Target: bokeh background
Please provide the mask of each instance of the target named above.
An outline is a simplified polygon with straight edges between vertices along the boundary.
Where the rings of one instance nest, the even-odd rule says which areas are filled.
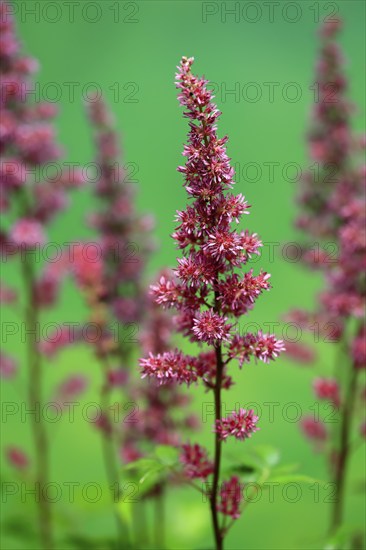
[[[271,271],[273,289],[261,298],[246,322],[277,323],[291,307],[312,307],[322,279],[280,252],[285,242],[302,240],[293,227],[296,210],[294,199],[299,182],[296,170],[309,166],[304,137],[314,92],[311,88],[318,44],[316,33],[320,22],[333,13],[345,19],[341,42],[345,54],[350,96],[357,106],[353,127],[360,132],[364,126],[365,60],[365,5],[363,0],[282,2],[119,1],[42,2],[13,1],[19,32],[26,52],[39,60],[42,68],[37,78],[42,99],[56,100],[61,112],[56,123],[61,143],[65,148],[67,161],[84,165],[94,160],[91,137],[83,106],[83,97],[96,86],[105,93],[123,138],[124,162],[129,163],[138,189],[138,209],[153,214],[156,220],[156,238],[159,245],[148,267],[148,278],[165,266],[175,266],[176,255],[173,240],[168,238],[174,227],[173,215],[187,203],[181,176],[176,172],[187,131],[174,86],[174,70],[182,55],[195,56],[195,70],[213,82],[221,115],[218,133],[229,135],[228,151],[238,170],[236,191],[243,193],[252,205],[251,215],[244,219],[250,229],[257,231],[266,244],[262,257],[253,267]],[[225,396],[226,408],[256,402],[261,409],[261,431],[244,446],[266,443],[278,448],[285,463],[297,463],[300,471],[321,480],[327,479],[323,460],[302,437],[295,419],[314,405],[310,386],[314,371],[283,358],[271,366],[251,365],[233,374],[237,385]],[[298,549],[321,548],[330,506],[326,501],[332,491],[321,482],[318,500],[309,485],[300,485],[300,495],[296,503],[296,491],[276,489],[273,503],[267,493],[249,507],[228,536],[227,549]],[[77,410],[74,424],[65,420],[49,426],[52,440],[52,479],[58,482],[105,483],[99,434],[87,424]],[[209,511],[193,490],[173,488],[167,508],[167,547],[173,549],[211,547]],[[65,519],[57,527],[100,537],[115,529],[106,498],[94,504],[86,502],[78,492],[74,503],[70,503],[65,489],[59,504]],[[85,403],[97,401],[99,370],[90,349],[75,346],[66,350],[46,368],[48,391],[68,373],[85,373],[91,381],[84,398]],[[74,194],[71,208],[54,222],[50,239],[60,244],[92,236],[84,220],[94,206],[88,186]],[[358,487],[364,475],[364,452],[360,447],[350,467],[346,517],[350,525],[363,527],[364,499]],[[82,300],[70,283],[66,283],[58,309],[45,316],[45,322],[82,321],[86,318]],[[31,445],[29,429],[17,416],[8,418],[2,429],[2,444]],[[32,495],[20,506],[18,495],[2,503],[4,520],[16,513],[26,516],[32,507]],[[316,345],[319,357],[316,367],[326,372],[334,361],[334,346],[320,342]],[[21,540],[16,532],[3,534],[2,549],[34,548],[34,542]],[[2,267],[2,277],[15,285],[19,278],[16,262]],[[6,349],[22,358],[24,344],[16,336],[7,338]],[[2,383],[2,396],[5,401],[18,401],[21,389]],[[208,395],[193,387],[193,408],[199,416]],[[202,442],[210,442],[211,417],[197,437]],[[281,323],[275,332],[291,338],[297,335]],[[241,456],[243,444],[227,445],[227,451]],[[8,308],[2,315],[2,320],[17,321]],[[276,403],[274,418],[269,417],[269,402]],[[4,464],[4,480],[12,479],[9,467]],[[268,163],[275,163],[271,176]],[[74,85],[74,98],[69,88]]]

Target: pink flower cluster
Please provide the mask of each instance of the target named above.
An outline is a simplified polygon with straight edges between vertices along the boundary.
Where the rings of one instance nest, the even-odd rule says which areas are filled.
[[[314,379],[313,388],[317,399],[330,401],[336,407],[341,429],[326,430],[320,418],[318,423],[306,416],[301,423],[302,430],[307,437],[315,441],[327,441],[326,450],[332,468],[336,464],[336,478],[344,475],[343,469],[350,446],[348,442],[352,413],[357,396],[358,372],[366,367],[366,328],[364,315],[366,291],[365,277],[366,257],[365,165],[358,162],[357,156],[365,148],[365,139],[352,134],[350,117],[353,109],[347,98],[347,81],[344,74],[342,54],[337,43],[337,35],[341,28],[341,22],[337,19],[331,23],[325,23],[320,31],[321,41],[320,55],[316,67],[316,85],[319,95],[313,109],[311,124],[308,137],[310,158],[319,169],[306,173],[300,189],[299,200],[301,214],[296,223],[304,232],[305,240],[304,249],[313,246],[314,238],[325,244],[315,256],[309,252],[305,255],[307,263],[321,271],[324,278],[324,287],[317,300],[318,307],[312,313],[297,311],[292,313],[292,318],[306,329],[312,329],[316,325],[334,342],[338,342],[343,352],[342,359],[337,359],[333,377]],[[311,362],[315,359],[312,350],[302,347],[293,350],[295,354]],[[329,242],[334,244],[336,255],[329,256]],[[333,460],[337,455],[342,456],[343,460]]]
[[[75,374],[70,376],[60,383],[55,392],[52,400],[52,404],[60,409],[64,409],[81,394],[85,392],[88,382],[84,375],[79,375]]]
[[[121,442],[121,455],[124,461],[128,462],[144,455],[147,441],[151,444],[179,446],[181,442],[180,433],[188,429],[195,429],[198,424],[197,418],[187,410],[190,400],[188,396],[183,394],[174,382],[161,385],[154,379],[149,379],[136,385],[130,380],[130,392],[139,404],[137,422],[124,426]],[[168,350],[171,344],[171,334],[172,320],[170,315],[164,311],[152,300],[151,296],[147,296],[141,327],[140,345],[145,352],[149,351],[159,355],[169,354]]]
[[[238,412],[234,411],[227,417],[216,421],[215,432],[219,434],[220,439],[225,440],[230,436],[232,436],[239,440],[243,440],[247,438],[250,438],[253,433],[260,429],[255,425],[259,419],[259,417],[255,415],[253,410],[246,410],[241,408]]]
[[[8,462],[15,468],[19,470],[25,470],[29,465],[29,459],[22,449],[18,447],[12,446],[7,448],[5,452]]]
[[[230,192],[234,184],[234,172],[226,152],[227,137],[221,138],[217,136],[216,120],[220,114],[207,87],[207,81],[191,74],[193,59],[183,57],[177,75],[178,98],[189,121],[188,145],[184,147],[185,165],[177,168],[185,177],[185,186],[190,202],[185,210],[176,212],[177,226],[172,236],[183,255],[172,275],[165,275],[150,289],[155,300],[160,306],[176,309],[175,328],[192,341],[207,348],[196,356],[190,356],[178,350],[155,353],[150,350],[148,356],[140,360],[142,377],[154,379],[160,384],[203,382],[207,389],[218,393],[234,384],[228,373],[228,364],[235,359],[240,366],[254,358],[267,363],[277,358],[284,348],[283,342],[274,336],[261,333],[238,336],[237,319],[250,311],[261,294],[270,289],[269,274],[262,271],[256,276],[253,269],[242,271],[253,256],[259,254],[262,244],[256,233],[236,230],[231,224],[238,224],[242,216],[248,213],[249,206],[242,194],[234,195]],[[255,425],[258,419],[253,412],[242,410],[216,422],[217,437],[224,439],[230,435],[239,439],[247,438],[258,429]],[[207,478],[213,471],[207,451],[197,444],[187,445],[183,449],[181,460],[187,477]],[[240,498],[229,496],[232,485],[237,482],[234,478],[223,485],[221,504],[216,503],[218,511],[238,518]]]
[[[184,473],[188,478],[195,479],[193,478],[205,479],[213,473],[213,463],[208,458],[207,451],[201,446],[197,444],[184,444],[182,447],[182,451],[180,459],[184,467]]]
[[[224,516],[229,516],[235,520],[239,518],[241,514],[240,507],[241,503],[243,500],[243,489],[244,487],[237,476],[232,476],[228,481],[224,481],[221,487],[219,501],[218,505],[218,509]]]
[[[0,210],[10,219],[6,229],[0,230],[6,251],[27,251],[44,245],[47,241],[46,226],[57,214],[68,206],[68,190],[83,183],[78,171],[62,171],[58,169],[53,174],[47,169],[47,179],[40,181],[35,176],[37,169],[60,159],[62,151],[56,141],[52,121],[56,114],[53,104],[30,102],[28,91],[33,89],[32,75],[38,70],[38,62],[21,54],[21,46],[15,34],[14,23],[11,16],[12,11],[5,2],[0,2],[0,8],[2,37],[0,44],[0,113],[1,122],[0,143]],[[45,305],[42,295],[42,278],[34,287],[34,299],[41,306]],[[58,288],[54,285],[52,302],[56,300]],[[17,216],[14,220],[14,210]]]

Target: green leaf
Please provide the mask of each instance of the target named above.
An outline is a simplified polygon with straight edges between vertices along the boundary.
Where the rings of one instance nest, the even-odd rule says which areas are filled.
[[[254,448],[252,452],[253,456],[258,458],[262,466],[268,467],[272,467],[279,463],[280,455],[279,451],[275,448],[269,445],[261,445]]]
[[[272,469],[272,475],[283,475],[290,474],[295,471],[299,469],[299,464],[293,463],[289,464],[286,464],[280,465]]]
[[[157,473],[164,471],[164,466],[160,464],[152,468],[151,468],[147,471],[144,474],[141,478],[140,477],[139,483],[142,484],[150,477],[155,475],[156,478],[154,481],[155,484],[158,479],[159,479],[159,476],[156,476]]]
[[[300,474],[290,474],[286,475],[273,475],[268,478],[268,482],[284,484],[291,483],[311,483],[320,482],[320,480],[318,480],[309,476]]]
[[[163,465],[172,466],[178,463],[179,457],[179,450],[174,447],[166,445],[160,445],[155,449],[155,453],[156,457],[160,460]]]
[[[116,505],[117,512],[120,517],[129,530],[131,530],[132,526],[132,507],[135,503],[130,502],[129,500],[121,499]]]
[[[154,458],[142,458],[135,461],[129,463],[123,466],[123,470],[141,472],[143,472],[150,469],[151,468],[155,467],[155,466],[160,463]]]
[[[226,469],[229,473],[230,472],[241,474],[252,474],[256,472],[257,468],[252,465],[246,464],[235,464],[237,465],[233,465]]]

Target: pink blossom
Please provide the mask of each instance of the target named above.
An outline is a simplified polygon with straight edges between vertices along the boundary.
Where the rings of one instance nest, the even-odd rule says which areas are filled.
[[[99,243],[93,243],[89,246],[90,243],[82,243],[73,247],[73,257],[71,263],[71,269],[78,285],[84,289],[90,287],[98,288],[102,285],[103,265],[100,252],[101,250]]]
[[[316,420],[311,416],[307,416],[302,418],[301,423],[301,428],[303,432],[309,439],[317,441],[324,441],[328,436],[325,424],[320,420]]]
[[[223,481],[221,487],[219,501],[217,505],[218,511],[225,515],[229,516],[235,520],[239,518],[241,514],[240,509],[240,505],[243,499],[243,495],[242,493],[244,487],[237,476],[233,476],[227,481]]]
[[[255,425],[259,419],[259,417],[255,415],[253,410],[248,410],[240,408],[238,412],[234,411],[227,417],[216,421],[215,431],[219,434],[221,440],[225,440],[230,436],[234,436],[236,439],[243,440],[250,438],[253,433],[260,429]]]
[[[274,335],[267,335],[259,331],[257,335],[249,333],[242,337],[238,335],[235,335],[230,345],[229,356],[238,360],[240,366],[250,362],[250,358],[253,357],[267,363],[277,358],[281,352],[285,350],[284,342],[281,340],[277,340]]]
[[[316,356],[315,352],[311,346],[298,342],[293,342],[287,341],[284,343],[286,350],[286,357],[294,360],[298,363],[302,364],[307,365],[314,363]]]
[[[107,380],[109,385],[113,387],[115,387],[126,386],[126,385],[128,381],[128,372],[125,370],[121,368],[117,368],[115,369],[110,369],[107,374]]]
[[[198,375],[206,386],[211,389],[215,387],[215,384],[217,372],[217,361],[216,354],[214,350],[209,350],[211,351],[200,353],[197,357],[195,363],[195,367]],[[222,389],[229,389],[234,383],[231,377],[227,373],[227,368],[224,368],[222,374]]]
[[[29,459],[27,455],[18,447],[11,446],[6,449],[6,456],[8,461],[11,465],[17,469],[22,470],[26,469],[29,465]]]
[[[161,276],[158,284],[154,285],[151,285],[151,293],[155,298],[157,303],[163,305],[167,307],[171,307],[177,302],[179,294],[179,289],[173,281],[167,280],[165,276]]]
[[[8,379],[13,378],[15,375],[17,371],[17,364],[15,360],[11,357],[7,355],[6,355],[2,352],[0,352],[0,374],[1,378]]]
[[[10,304],[14,303],[17,299],[17,292],[13,289],[5,285],[1,282],[0,283],[0,303],[6,304]]]
[[[74,344],[82,339],[82,329],[77,329],[74,327],[66,325],[67,326],[61,326],[55,329],[53,333],[47,335],[47,338],[41,341],[39,345],[40,351],[46,356],[50,358],[57,354],[61,350],[70,345]]]
[[[359,432],[362,437],[366,439],[366,421],[365,421],[360,425]]]
[[[262,243],[256,234],[247,230],[239,231],[231,226],[239,223],[242,216],[248,213],[249,206],[242,194],[235,195],[230,192],[234,185],[234,172],[226,152],[227,137],[218,138],[216,121],[221,114],[212,100],[212,93],[207,87],[207,81],[192,74],[193,58],[182,57],[176,77],[176,86],[179,91],[178,100],[184,108],[184,116],[189,122],[188,144],[184,146],[185,165],[177,168],[184,178],[184,186],[190,201],[186,209],[176,213],[177,226],[172,236],[182,254],[174,271],[175,277],[163,277],[151,290],[157,304],[176,309],[174,324],[177,331],[194,343],[206,343],[209,349],[195,357],[186,356],[177,350],[163,353],[150,351],[149,356],[140,360],[142,376],[171,384],[201,380],[207,389],[215,389],[216,396],[233,384],[228,367],[233,358],[241,364],[253,356],[267,362],[275,359],[284,348],[282,341],[260,332],[256,335],[237,336],[237,318],[247,313],[263,290],[269,289],[268,274],[262,271],[256,277],[252,271],[240,273],[255,253],[259,254]],[[251,411],[240,410],[231,417],[221,420],[215,435],[216,445],[221,445],[219,431],[224,439],[229,433],[243,440],[256,430],[256,418]],[[217,510],[236,519],[240,515],[241,487],[237,477],[222,484],[220,503],[217,492],[213,497],[212,513],[214,517]],[[185,446],[182,460],[188,470],[188,477],[205,477],[213,471],[206,450],[197,445]]]
[[[351,349],[352,355],[354,362],[355,368],[362,369],[366,368],[366,326],[363,324],[358,333],[352,343],[352,347]]]
[[[87,379],[82,375],[72,375],[64,380],[57,389],[57,396],[63,399],[67,399],[72,398],[84,392],[87,386]]]
[[[140,365],[142,369],[142,378],[149,376],[157,379],[162,384],[172,380],[180,383],[184,382],[188,384],[197,380],[197,376],[193,368],[194,362],[192,358],[188,356],[184,356],[181,352],[177,351],[167,352],[154,356],[151,352],[147,359],[140,359]]]
[[[59,279],[51,274],[46,272],[41,278],[37,280],[34,289],[34,299],[37,304],[41,307],[48,307],[52,306],[56,303],[58,295],[59,287]]]
[[[19,125],[16,132],[15,141],[22,159],[26,162],[32,165],[37,165],[56,160],[62,155],[62,151],[55,143],[55,134],[53,128],[49,125],[44,123],[21,124]]]
[[[213,473],[213,463],[208,458],[206,449],[197,444],[183,444],[180,460],[184,466],[184,474],[189,478],[193,479],[197,478],[202,479],[206,479],[209,475]]]
[[[193,320],[193,332],[199,341],[203,341],[209,344],[212,344],[218,341],[228,340],[230,331],[231,325],[226,323],[227,318],[223,317],[211,310],[200,312]]]
[[[322,399],[332,401],[337,408],[340,404],[340,400],[339,387],[338,382],[334,379],[318,378],[314,380],[313,385],[314,391],[318,399]]]
[[[12,241],[18,246],[22,246],[28,249],[34,248],[38,245],[41,245],[45,244],[46,240],[42,225],[37,221],[33,219],[29,219],[23,218],[16,222],[12,228],[10,234]]]
[[[262,272],[257,276],[253,276],[253,270],[251,270],[245,274],[241,281],[236,273],[232,275],[218,285],[220,292],[220,299],[222,303],[223,310],[228,313],[231,312],[236,316],[240,316],[246,313],[252,308],[255,301],[264,290],[269,290],[270,286],[268,279],[270,278],[270,274]]]
[[[2,159],[0,163],[0,187],[2,192],[6,192],[8,190],[13,190],[21,188],[25,184],[27,177],[27,170],[26,165],[16,158],[11,158]]]

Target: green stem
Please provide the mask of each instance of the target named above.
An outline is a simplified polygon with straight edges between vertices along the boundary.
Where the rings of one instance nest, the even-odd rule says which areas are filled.
[[[347,471],[347,467],[350,454],[350,439],[355,400],[356,400],[357,380],[357,375],[358,371],[353,368],[344,404],[340,412],[341,423],[340,442],[339,452],[336,458],[336,463],[334,480],[336,489],[334,504],[332,512],[331,525],[331,533],[333,533],[339,528],[343,521],[344,509],[344,502],[345,484]]]
[[[114,510],[114,515],[116,524],[119,548],[123,550],[128,546],[128,535],[127,530],[115,506],[115,504],[119,497],[119,473],[115,454],[115,450],[113,442],[113,434],[106,433],[102,432],[102,443],[105,468],[112,497],[112,503]],[[109,422],[108,410],[110,406],[110,391],[108,386],[103,383],[101,388],[100,397],[100,404],[102,413],[105,415]],[[117,491],[115,491],[115,487],[117,487]]]
[[[154,516],[155,538],[155,544],[156,548],[160,550],[164,550],[165,546],[165,516],[164,501],[165,493],[164,488],[160,485],[158,493],[154,499]]]
[[[22,272],[26,294],[26,301],[25,320],[27,331],[27,351],[28,373],[28,393],[29,405],[33,411],[32,418],[32,428],[35,451],[35,459],[36,481],[39,493],[38,505],[39,517],[39,525],[42,547],[46,550],[51,550],[53,547],[52,520],[51,515],[50,503],[45,494],[45,488],[48,482],[49,476],[49,449],[46,429],[41,414],[42,392],[42,377],[41,358],[37,341],[37,334],[39,326],[39,310],[36,302],[34,299],[34,289],[35,277],[32,262],[26,253],[25,258],[21,258],[22,268]]]

